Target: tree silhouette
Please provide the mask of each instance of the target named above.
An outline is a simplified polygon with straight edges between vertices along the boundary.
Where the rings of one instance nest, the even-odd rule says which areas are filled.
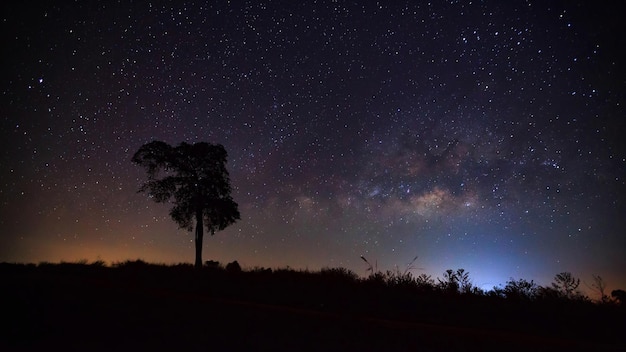
[[[465,269],[459,268],[461,269],[457,269],[456,276],[457,281],[460,289],[462,293],[471,293],[472,289],[472,285],[471,281],[469,277],[469,272],[465,271]]]
[[[438,282],[438,287],[443,291],[450,293],[458,293],[459,289],[459,279],[456,272],[451,269],[445,271],[442,279],[437,278]]]
[[[625,291],[621,289],[616,289],[611,292],[611,296],[617,301],[618,301],[620,305],[624,305],[626,302],[626,291]]]
[[[456,271],[449,269],[444,272],[443,278],[437,278],[438,282],[438,286],[440,289],[449,293],[472,293],[472,285],[471,281],[469,277],[469,272],[465,271],[466,270],[461,268]]]
[[[609,297],[606,293],[606,283],[603,278],[599,275],[592,275],[594,281],[595,282],[590,285],[591,289],[597,292],[600,296],[600,302],[605,303],[609,302]]]
[[[574,294],[580,283],[580,279],[574,277],[571,273],[567,272],[563,272],[556,275],[552,284],[552,287],[563,295],[568,298],[573,298]]]
[[[166,202],[173,198],[174,207],[169,211],[172,219],[182,228],[192,231],[195,218],[195,267],[202,267],[202,261],[201,257],[204,227],[213,235],[215,231],[222,230],[240,218],[237,204],[231,197],[231,189],[229,175],[226,167],[227,153],[223,145],[215,145],[204,142],[190,144],[183,142],[175,148],[162,141],[153,141],[140,147],[132,158],[133,162],[143,167],[147,171],[148,179],[140,188],[139,192],[146,192],[158,203]]]
[[[518,300],[531,300],[536,298],[539,292],[539,287],[533,280],[529,281],[522,279],[516,280],[512,278],[507,283],[503,290],[504,295],[507,299]]]

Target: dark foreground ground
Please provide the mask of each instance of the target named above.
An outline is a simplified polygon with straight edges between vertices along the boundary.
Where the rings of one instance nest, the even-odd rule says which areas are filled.
[[[3,329],[0,333],[0,351],[268,351],[579,351],[626,350],[624,312],[595,314],[570,312],[565,321],[536,313],[530,319],[524,312],[502,306],[491,310],[484,307],[489,303],[463,302],[458,305],[426,297],[403,298],[359,286],[352,291],[347,287],[326,281],[309,286],[288,275],[277,280],[276,275],[243,276],[224,273],[198,273],[189,268],[165,269],[160,273],[142,268],[131,269],[78,266],[25,267],[6,264],[0,267]],[[587,333],[581,326],[604,326]],[[423,306],[406,303],[426,301]],[[476,317],[458,317],[454,314]],[[562,325],[554,327],[552,321]],[[461,308],[469,304],[475,307]]]

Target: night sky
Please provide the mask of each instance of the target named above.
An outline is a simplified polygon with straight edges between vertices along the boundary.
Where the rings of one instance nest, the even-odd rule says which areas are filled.
[[[229,153],[228,168],[242,220],[204,241],[204,260],[237,261],[246,269],[257,266],[307,269],[342,266],[365,276],[367,267],[361,254],[381,270],[403,269],[417,255],[412,273],[440,276],[445,269],[466,268],[475,285],[488,289],[516,277],[547,284],[558,272],[569,271],[590,285],[592,273],[601,275],[612,288],[626,288],[626,98],[624,7],[616,2],[535,1],[361,2],[323,1],[107,2],[62,2],[1,4],[2,66],[0,117],[0,261],[19,262],[103,260],[109,263],[139,258],[158,263],[194,262],[193,235],[178,228],[168,215],[170,204],[158,204],[137,191],[147,175],[129,159],[141,145],[156,139],[175,145],[202,141],[223,144]]]

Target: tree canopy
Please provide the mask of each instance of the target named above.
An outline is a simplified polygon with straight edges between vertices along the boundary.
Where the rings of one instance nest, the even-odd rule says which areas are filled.
[[[133,162],[143,167],[146,171],[148,178],[138,192],[147,192],[156,202],[161,203],[171,201],[174,205],[170,212],[171,217],[180,227],[192,231],[194,226],[193,220],[196,219],[196,266],[202,266],[201,253],[203,230],[203,223],[212,236],[216,231],[224,229],[240,218],[237,204],[232,198],[229,174],[226,168],[227,152],[222,145],[203,142],[189,144],[184,142],[175,147],[161,141],[153,141],[140,147],[132,158]]]

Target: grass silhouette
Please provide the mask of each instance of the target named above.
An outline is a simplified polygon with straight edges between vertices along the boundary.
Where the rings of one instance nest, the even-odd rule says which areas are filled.
[[[209,350],[431,350],[561,350],[591,349],[618,350],[626,348],[626,309],[615,302],[596,303],[581,295],[561,295],[558,291],[523,280],[510,280],[504,288],[486,292],[468,286],[468,272],[448,270],[443,280],[424,275],[413,277],[409,271],[374,271],[365,279],[344,268],[325,268],[319,271],[257,268],[243,270],[237,262],[224,265],[209,261],[200,270],[188,264],[168,265],[152,264],[137,260],[105,265],[103,261],[94,262],[22,264],[0,263],[7,329],[2,330],[0,350],[33,350],[55,346],[68,350],[80,349],[97,350]]]

